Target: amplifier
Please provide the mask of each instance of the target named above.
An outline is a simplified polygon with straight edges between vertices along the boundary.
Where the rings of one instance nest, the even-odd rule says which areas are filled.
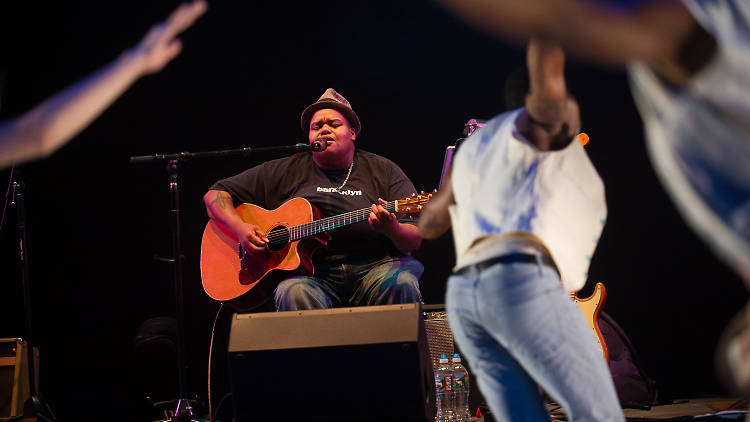
[[[448,322],[447,315],[444,309],[444,305],[424,305],[425,330],[428,342],[433,373],[437,370],[440,354],[446,354],[450,359],[455,351],[453,336]]]
[[[413,421],[432,422],[434,418],[434,384],[420,303],[408,304],[315,310],[243,314],[234,314],[229,341],[229,363],[236,420],[373,421]]]
[[[470,380],[470,393],[469,404],[471,412],[475,413],[476,409],[482,406],[486,407],[486,401],[478,388],[476,380],[469,364],[463,356],[459,347],[454,342],[453,335],[448,321],[444,304],[424,305],[423,306],[427,340],[429,345],[433,373],[437,370],[440,354],[446,354],[450,361],[454,352],[462,355],[462,364],[468,369]],[[486,419],[492,421],[495,419]]]
[[[27,356],[27,342],[20,338],[0,338],[0,420],[4,420],[19,416],[23,413],[24,402],[30,397],[29,390]],[[35,371],[35,384],[38,388],[39,351],[34,347]]]

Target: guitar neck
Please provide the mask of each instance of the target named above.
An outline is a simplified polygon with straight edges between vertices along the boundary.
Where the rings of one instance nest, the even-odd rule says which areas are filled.
[[[290,233],[289,242],[294,241],[345,226],[363,221],[369,218],[371,208],[366,208],[316,220],[312,222],[294,226],[289,229]],[[397,201],[391,201],[381,205],[387,212],[395,212]]]

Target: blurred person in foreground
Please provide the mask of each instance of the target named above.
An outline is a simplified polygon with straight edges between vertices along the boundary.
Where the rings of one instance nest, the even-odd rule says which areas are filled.
[[[711,248],[716,255],[736,271],[750,290],[750,100],[750,2],[743,0],[643,0],[630,7],[617,7],[605,1],[561,0],[439,0],[444,4],[475,24],[505,39],[521,41],[535,36],[558,42],[569,52],[598,63],[627,67],[634,96],[645,126],[648,152],[657,174],[685,220]],[[721,375],[732,389],[750,396],[750,306],[746,306],[731,323],[720,343],[717,362]]]
[[[563,73],[564,54],[557,44],[532,39],[526,49],[530,88],[523,107],[496,116],[463,143],[457,153],[448,180],[420,214],[419,229],[422,237],[434,239],[452,227],[456,250],[456,267],[449,279],[446,295],[447,312],[454,336],[477,378],[479,387],[497,421],[549,421],[539,386],[561,405],[571,421],[625,421],[607,364],[583,315],[570,298],[568,292],[580,290],[587,278],[589,264],[607,215],[603,183],[577,139],[580,127],[578,103],[568,94]]]

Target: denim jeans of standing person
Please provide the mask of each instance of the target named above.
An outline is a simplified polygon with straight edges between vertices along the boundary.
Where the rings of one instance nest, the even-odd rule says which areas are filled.
[[[279,284],[275,291],[276,311],[312,309],[321,309],[346,306],[362,306],[420,302],[422,300],[418,282],[424,270],[423,265],[413,257],[406,256],[398,258],[387,257],[373,262],[369,261],[348,260],[344,262],[315,262],[315,276],[298,276],[286,279]]]
[[[479,271],[472,267],[449,278],[446,303],[449,322],[456,340],[477,379],[478,385],[497,421],[550,421],[539,387],[564,408],[570,422],[602,422],[625,421],[608,367],[582,314],[563,287],[555,270],[540,263],[499,263]]]

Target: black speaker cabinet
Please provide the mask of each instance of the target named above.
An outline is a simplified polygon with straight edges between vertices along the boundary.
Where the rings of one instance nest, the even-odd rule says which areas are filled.
[[[230,334],[229,359],[235,416],[238,422],[265,420],[314,421],[433,421],[435,413],[433,375],[420,305],[416,304],[378,306],[234,315]]]
[[[29,397],[29,387],[27,349],[28,343],[20,338],[1,338],[0,343],[0,420],[5,420],[22,414],[25,402]],[[36,373],[35,382],[38,387],[39,351],[34,347],[34,354]]]

